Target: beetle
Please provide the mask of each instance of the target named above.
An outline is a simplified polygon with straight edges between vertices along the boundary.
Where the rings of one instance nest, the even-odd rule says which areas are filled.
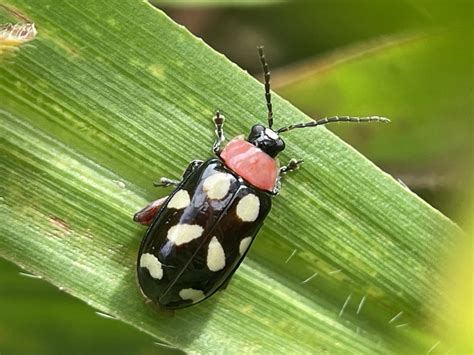
[[[338,121],[355,122],[389,122],[386,118],[377,116],[361,117],[337,116],[292,125],[274,130],[270,85],[270,73],[262,47],[258,47],[259,55],[264,74],[267,111],[267,127],[261,124],[254,124],[247,139],[242,136],[233,139],[221,149],[224,139],[224,117],[218,110],[213,118],[216,137],[213,147],[214,156],[206,161],[195,160],[190,163],[179,181],[162,177],[156,186],[176,186],[170,195],[153,202],[134,215],[134,221],[149,226],[139,249],[137,264],[137,276],[142,293],[153,302],[166,309],[175,309],[187,307],[205,300],[219,290],[224,289],[243,260],[270,210],[272,198],[280,192],[280,175],[297,169],[304,160],[292,158],[286,166],[279,167],[276,157],[286,146],[279,134],[298,128],[314,127]]]

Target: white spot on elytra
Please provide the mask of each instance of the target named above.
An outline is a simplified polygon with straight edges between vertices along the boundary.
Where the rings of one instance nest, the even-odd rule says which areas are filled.
[[[190,300],[194,302],[198,301],[204,298],[205,296],[202,290],[198,290],[190,288],[186,288],[188,289],[183,289],[179,292],[179,296],[184,300]]]
[[[179,245],[187,243],[194,239],[199,238],[202,234],[204,230],[201,226],[197,225],[183,224],[179,224],[170,228],[167,235],[168,240],[172,241],[177,245]]]
[[[207,261],[207,265],[210,271],[219,271],[225,267],[225,254],[222,246],[216,237],[213,237],[210,242],[208,248]]]
[[[153,254],[147,253],[143,253],[140,259],[140,267],[147,268],[150,274],[153,278],[161,280],[163,276],[162,264],[159,261]]]
[[[180,191],[176,192],[174,196],[172,197],[167,206],[169,208],[178,209],[182,209],[187,207],[190,203],[190,198],[189,193],[185,190],[178,190]]]
[[[272,130],[268,128],[265,129],[265,134],[270,138],[275,140],[279,138],[278,134]]]
[[[245,253],[250,245],[251,241],[252,241],[252,237],[247,237],[242,239],[239,245],[239,252],[241,256]]]
[[[260,202],[257,196],[253,194],[248,194],[241,199],[238,204],[236,209],[237,215],[242,221],[247,222],[252,222],[256,220],[259,214]]]
[[[232,177],[230,174],[224,173],[217,173],[206,178],[203,184],[203,189],[207,194],[210,199],[220,199],[224,198],[227,194],[229,190]]]

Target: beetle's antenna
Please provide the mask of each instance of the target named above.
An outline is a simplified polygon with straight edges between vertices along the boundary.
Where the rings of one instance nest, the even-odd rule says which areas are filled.
[[[265,97],[267,105],[268,113],[267,119],[269,127],[270,128],[272,128],[273,122],[273,115],[271,99],[270,84],[270,73],[268,65],[266,61],[264,53],[263,46],[259,46],[258,48],[261,64],[264,72],[265,86]]]
[[[357,122],[355,123],[364,122],[380,122],[387,123],[391,121],[388,118],[376,116],[361,117],[343,116],[331,116],[333,117],[328,117],[318,120],[302,123],[291,125],[281,128],[276,131],[278,134],[284,132],[289,131],[296,128],[300,128],[313,127],[329,123],[338,122]]]

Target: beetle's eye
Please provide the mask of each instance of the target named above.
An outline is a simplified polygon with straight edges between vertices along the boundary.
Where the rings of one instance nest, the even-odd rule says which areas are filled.
[[[260,124],[255,124],[251,129],[248,139],[249,142],[253,142],[254,141],[262,136],[262,132],[265,132],[265,127]]]

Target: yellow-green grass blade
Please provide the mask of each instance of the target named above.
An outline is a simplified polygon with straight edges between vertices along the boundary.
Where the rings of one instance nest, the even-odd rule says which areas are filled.
[[[131,215],[149,201],[166,193],[150,186],[159,176],[179,177],[189,160],[209,157],[213,137],[212,114],[217,107],[226,115],[228,137],[247,132],[251,125],[266,118],[262,85],[148,4],[133,2],[99,3],[92,1],[69,3],[42,1],[7,1],[4,21],[13,21],[12,11],[37,24],[38,37],[2,59],[0,86],[2,134],[2,189],[0,255],[94,306],[182,350],[206,352],[311,352],[366,353],[409,350],[427,351],[438,337],[427,325],[437,316],[437,303],[444,298],[438,285],[445,255],[455,242],[456,226],[324,128],[289,133],[283,162],[294,156],[305,158],[305,167],[284,179],[283,190],[250,253],[227,290],[201,305],[180,311],[173,317],[162,314],[144,302],[135,281],[136,254],[144,228],[131,222]],[[306,116],[277,96],[274,100],[276,126],[307,120]],[[374,127],[382,136],[391,126]],[[397,322],[410,323],[401,329]]]

